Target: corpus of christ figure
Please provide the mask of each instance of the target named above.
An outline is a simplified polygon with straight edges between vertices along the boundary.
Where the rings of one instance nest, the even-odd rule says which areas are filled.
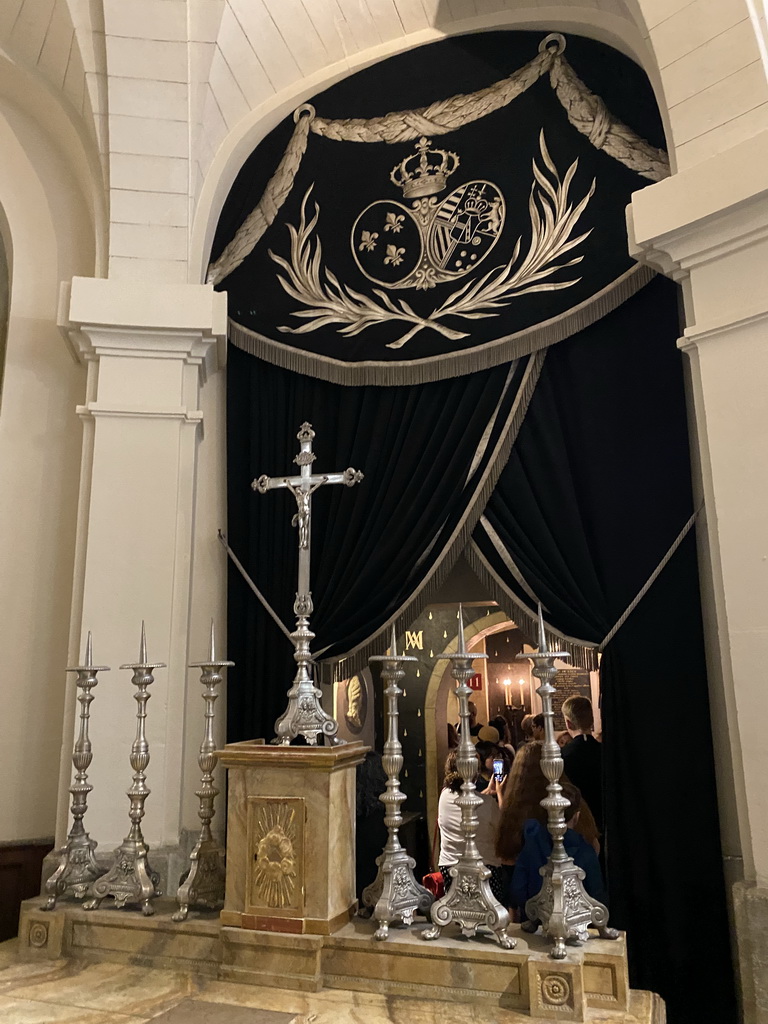
[[[315,637],[309,628],[309,618],[313,609],[310,586],[311,495],[324,484],[341,484],[352,486],[363,480],[363,473],[350,467],[342,472],[312,475],[312,470],[315,454],[312,450],[312,441],[315,436],[311,424],[304,422],[297,435],[301,449],[293,461],[300,467],[300,475],[287,477],[269,477],[264,475],[253,481],[251,487],[263,495],[272,489],[287,488],[292,492],[297,503],[297,511],[291,522],[298,527],[299,547],[298,581],[294,610],[297,620],[296,628],[291,637],[295,647],[294,658],[297,664],[297,672],[288,695],[288,707],[275,726],[278,742],[286,746],[298,735],[303,735],[309,744],[315,745],[320,734],[334,740],[339,724],[321,708],[319,689],[314,686],[309,668],[311,662],[310,643]]]

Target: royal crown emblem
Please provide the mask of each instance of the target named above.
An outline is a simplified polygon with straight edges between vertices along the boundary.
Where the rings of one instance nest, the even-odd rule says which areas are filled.
[[[417,155],[408,156],[390,172],[391,182],[401,188],[406,199],[414,199],[435,194],[446,188],[447,178],[460,166],[457,154],[440,149],[430,149],[431,143],[426,137],[422,137],[416,145]]]
[[[460,160],[455,153],[432,147],[431,140],[423,136],[415,145],[416,153],[408,156],[393,168],[390,174],[391,183],[402,189],[404,199],[413,200],[410,207],[392,200],[379,200],[372,203],[358,216],[351,233],[352,252],[359,268],[371,280],[389,289],[413,288],[425,289],[462,277],[479,266],[497,242],[504,224],[506,208],[504,197],[498,187],[490,181],[476,180],[459,185],[440,202],[436,195],[446,189],[448,178],[459,168]]]

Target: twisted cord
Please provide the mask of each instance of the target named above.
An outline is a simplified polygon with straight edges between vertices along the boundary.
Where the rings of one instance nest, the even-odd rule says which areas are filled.
[[[639,137],[633,130],[611,115],[602,99],[592,93],[578,77],[561,54],[555,54],[550,72],[550,82],[572,125],[589,138],[592,144],[637,173],[653,181],[659,181],[669,175],[669,163],[667,154]]]
[[[365,119],[330,119],[315,117],[310,128],[314,134],[338,141],[373,143],[377,142],[396,143],[412,141],[424,135],[440,135],[456,130],[505,106],[531,86],[553,66],[554,54],[546,48],[532,60],[508,77],[489,87],[470,94],[459,94],[417,110],[392,112],[382,116]]]
[[[566,41],[560,34],[552,34],[542,39],[537,56],[513,74],[491,86],[471,94],[459,94],[417,110],[394,112],[368,119],[328,119],[317,116],[313,107],[307,103],[294,112],[295,129],[280,163],[269,181],[259,202],[240,227],[217,261],[210,266],[207,281],[216,285],[233,272],[252,251],[273,221],[291,190],[307,145],[309,132],[337,141],[397,143],[411,141],[425,135],[439,135],[456,130],[505,106],[526,90],[548,70],[551,84],[570,121],[594,146],[650,180],[658,181],[670,174],[667,153],[652,146],[610,114],[603,101],[587,88],[562,56]]]
[[[306,104],[294,112],[295,128],[281,161],[267,184],[258,204],[245,220],[220,256],[209,268],[207,282],[215,285],[234,271],[250,253],[274,220],[291,190],[301,161],[306,150],[310,126],[314,117],[314,108]]]

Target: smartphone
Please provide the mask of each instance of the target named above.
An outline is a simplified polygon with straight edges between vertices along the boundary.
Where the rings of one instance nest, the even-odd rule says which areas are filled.
[[[497,782],[501,782],[503,780],[505,773],[504,769],[505,767],[504,761],[501,757],[493,760],[493,770],[494,776]]]

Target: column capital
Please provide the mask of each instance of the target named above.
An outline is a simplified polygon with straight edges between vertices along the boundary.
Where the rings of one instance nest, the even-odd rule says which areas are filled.
[[[67,334],[78,358],[84,362],[98,360],[103,354],[118,357],[177,358],[198,366],[201,384],[224,363],[227,319],[226,294],[214,291],[211,285],[153,283],[77,277],[62,284],[59,305],[59,325]]]
[[[761,133],[716,156],[634,194],[627,215],[630,253],[639,261],[652,266],[683,284],[688,331],[702,335],[724,334],[728,325],[760,319],[768,309],[768,297],[764,284],[764,269],[768,261],[768,180],[764,171],[768,163],[768,131]]]
[[[759,134],[701,164],[696,165],[635,193],[626,211],[630,252],[639,261],[656,267],[668,276],[679,279],[698,266],[758,243],[768,237],[768,181],[764,172],[768,164],[768,131]]]

